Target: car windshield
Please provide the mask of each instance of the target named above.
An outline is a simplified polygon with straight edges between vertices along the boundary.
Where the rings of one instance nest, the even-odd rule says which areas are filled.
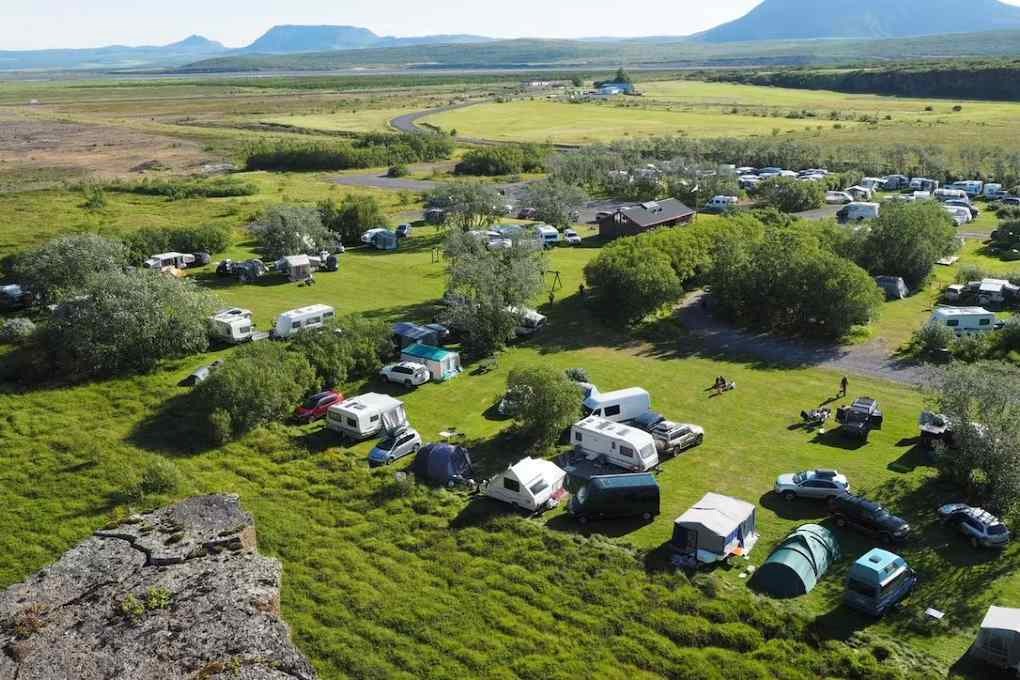
[[[396,441],[394,438],[387,438],[379,443],[377,447],[379,450],[389,451],[393,449],[395,445]]]
[[[988,527],[987,532],[990,535],[1001,535],[1007,533],[1007,528],[1002,524],[994,524]]]
[[[799,484],[803,482],[807,479],[807,473],[801,472],[794,474],[793,479],[794,483]]]
[[[312,409],[316,407],[321,397],[319,396],[314,396],[307,399],[303,404],[303,408],[308,409]]]

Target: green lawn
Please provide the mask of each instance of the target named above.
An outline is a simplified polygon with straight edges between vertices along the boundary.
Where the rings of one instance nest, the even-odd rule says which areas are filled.
[[[346,110],[338,110],[334,113],[296,114],[259,118],[263,122],[313,130],[353,132],[376,132],[393,131],[389,124],[392,119],[406,113],[412,113],[419,108],[395,108]]]

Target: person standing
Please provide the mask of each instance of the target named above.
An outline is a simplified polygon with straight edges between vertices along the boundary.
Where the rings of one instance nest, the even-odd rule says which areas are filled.
[[[843,376],[840,383],[840,389],[838,397],[843,398],[847,397],[848,389],[848,378],[845,376]]]

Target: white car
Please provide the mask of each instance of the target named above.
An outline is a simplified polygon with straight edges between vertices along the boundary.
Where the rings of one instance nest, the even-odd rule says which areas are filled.
[[[376,235],[389,230],[382,228],[374,228],[367,231],[361,235],[360,239],[362,243],[367,244],[372,244],[374,241]]]
[[[944,205],[944,209],[954,221],[957,227],[970,223],[973,219],[972,215],[969,209],[961,207]]]
[[[404,385],[409,387],[422,385],[430,381],[431,375],[428,369],[425,365],[413,362],[402,362],[391,364],[383,367],[380,372],[380,377],[388,382],[398,384]]]
[[[582,240],[579,234],[573,229],[566,229],[563,233],[563,241],[569,245],[577,245],[582,243]]]
[[[826,193],[826,203],[830,205],[844,205],[855,201],[854,200],[853,196],[847,192],[839,191],[830,191]]]
[[[380,441],[369,454],[369,467],[377,467],[390,464],[403,457],[416,453],[422,447],[422,440],[420,435],[416,430],[408,428],[387,437]]]

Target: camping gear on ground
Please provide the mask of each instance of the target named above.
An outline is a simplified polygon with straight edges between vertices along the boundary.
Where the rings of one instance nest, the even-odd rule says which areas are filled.
[[[358,441],[363,440],[380,433],[392,434],[408,426],[408,420],[403,402],[385,394],[367,393],[330,407],[327,416],[327,428],[337,432],[342,436]]]
[[[674,566],[693,567],[727,560],[732,556],[745,556],[752,550],[759,537],[756,526],[756,508],[752,503],[710,492],[674,521],[674,530],[669,545],[674,554],[672,560]]]
[[[841,425],[840,432],[845,436],[867,442],[870,431],[883,429],[884,415],[880,409],[877,401],[869,397],[862,397],[857,399],[849,406],[840,406],[836,412],[836,420]]]
[[[551,461],[526,457],[485,482],[483,491],[486,496],[514,505],[531,512],[537,512],[555,507],[567,493],[564,487],[566,472]]]
[[[880,617],[910,594],[917,582],[916,574],[902,557],[890,552],[876,548],[859,558],[850,569],[847,579],[844,601],[850,607],[870,615]]]
[[[257,259],[252,259],[241,262],[236,262],[228,259],[219,263],[216,270],[216,274],[221,277],[235,276],[240,283],[251,283],[261,278],[267,273],[268,269],[262,261]]]
[[[810,411],[801,411],[801,417],[805,428],[811,428],[820,427],[824,425],[832,415],[832,410],[826,407],[814,409]]]
[[[571,433],[571,442],[575,449],[591,459],[599,459],[628,471],[645,472],[658,466],[659,458],[655,442],[651,434],[638,429],[595,416],[591,416],[573,425]]]
[[[430,482],[451,488],[460,484],[474,486],[474,474],[468,450],[463,447],[445,443],[427,444],[419,450],[411,467],[412,471],[418,476]]]
[[[755,584],[762,590],[775,597],[784,598],[796,597],[809,593],[833,563],[841,558],[840,547],[833,533],[821,526],[814,524],[808,524],[800,527],[782,542],[755,574]]]
[[[434,382],[442,382],[457,376],[462,371],[459,353],[433,346],[417,343],[402,350],[400,360],[410,362],[422,364],[428,368]]]
[[[976,639],[969,651],[972,656],[996,668],[1020,672],[1020,609],[992,606],[987,612],[982,622]]]
[[[583,524],[592,519],[613,519],[641,516],[647,521],[660,514],[660,488],[654,475],[650,473],[611,475],[594,476],[584,482],[572,497],[568,506],[568,512],[579,522]]]

